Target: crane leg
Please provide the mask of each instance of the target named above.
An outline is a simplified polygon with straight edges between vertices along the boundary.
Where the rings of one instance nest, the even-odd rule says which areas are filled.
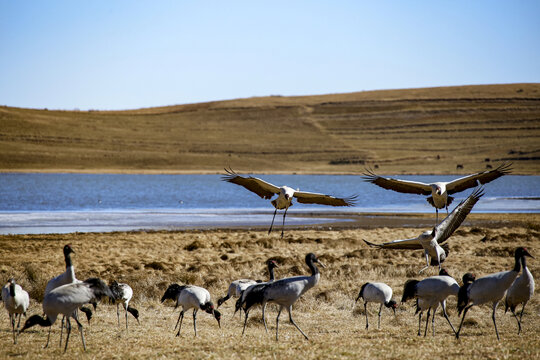
[[[64,352],[65,353],[67,349],[70,335],[71,331],[71,325],[69,317],[68,316],[66,323],[66,333],[67,331],[65,347]]]
[[[268,331],[265,315],[265,311],[267,303],[265,302],[262,306],[262,318],[265,328],[267,334],[268,332]]]
[[[467,312],[472,306],[472,305],[469,306],[464,309],[464,310],[461,322],[460,321],[460,325],[456,334],[456,338],[459,339],[459,335],[465,318],[465,316]]]
[[[381,304],[380,307],[378,315],[378,329],[380,329],[381,312],[382,310],[383,304]]]
[[[367,302],[365,302],[364,305],[366,320],[366,330],[367,330],[369,326],[368,321],[367,305]]]
[[[61,328],[60,341],[59,346],[61,347],[63,332],[64,327],[65,323],[65,316],[62,317]]]
[[[497,302],[493,304],[492,320],[493,320],[494,325],[498,341],[500,339],[496,323],[496,310],[498,303],[499,302]]]
[[[443,310],[443,314],[446,319],[451,327],[454,333],[455,335],[456,333],[456,331],[453,325],[449,319],[449,318],[446,312],[446,306],[445,302],[442,302],[441,305]]]
[[[275,218],[277,211],[277,207],[274,212],[272,221],[270,227],[268,231],[268,234],[270,234],[272,230]]]
[[[426,262],[426,266],[419,271],[419,273],[420,273],[429,268],[430,264],[429,263],[429,255],[427,250],[425,250],[425,256]]]
[[[420,336],[421,336],[421,320],[423,312],[422,310],[419,314],[418,330],[418,331],[417,335]]]
[[[425,328],[424,337],[426,337],[428,325],[429,324],[429,320],[430,316],[431,308],[429,308],[427,313],[426,324]]]
[[[175,336],[180,336],[180,332],[181,328],[184,315],[184,311],[183,309],[180,313],[179,317],[177,321],[177,323],[174,329],[175,331],[178,324],[179,322],[180,324],[179,329],[177,335]]]
[[[520,333],[522,328],[521,327],[522,318],[524,311],[524,309],[527,303],[527,302],[528,301],[524,302],[520,315],[518,323],[519,328],[518,333],[519,335]],[[517,320],[517,315],[516,318]]]
[[[128,331],[128,313],[127,309],[128,307],[127,303],[124,303],[125,316],[126,324],[126,331]]]
[[[117,312],[118,326],[120,325],[119,314],[119,304],[117,301]]]
[[[83,327],[81,323],[79,321],[77,317],[74,318],[78,326],[79,331],[81,335],[82,342],[84,350],[86,351],[86,345],[83,331]]]
[[[243,329],[242,334],[243,337],[246,328],[247,322],[249,311],[245,311],[245,317]]]
[[[305,338],[306,340],[310,340],[309,339],[307,336],[294,321],[292,317],[292,306],[289,306],[288,308],[289,318],[290,322],[298,329]]]
[[[284,235],[284,229],[285,219],[287,212],[288,208],[288,206],[285,210],[283,218],[282,230],[281,237],[282,239]]]
[[[12,326],[12,332],[14,343],[15,344],[17,344],[17,342],[15,330],[15,325],[17,314],[10,314],[9,317],[10,317],[10,321]]]
[[[276,341],[278,341],[278,335],[279,323],[279,319],[281,312],[283,308],[283,306],[280,306],[280,308],[277,315],[276,320]]]
[[[196,319],[197,313],[197,309],[194,309],[193,312],[193,319],[194,327],[195,337],[197,336]]]

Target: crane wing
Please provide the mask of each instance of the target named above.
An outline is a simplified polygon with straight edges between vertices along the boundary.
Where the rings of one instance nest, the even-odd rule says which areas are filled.
[[[380,244],[371,243],[364,239],[364,242],[368,245],[374,247],[382,248],[399,249],[423,249],[423,248],[418,239],[419,238],[410,238],[412,239],[395,240],[393,241]]]
[[[478,181],[482,185],[483,185],[496,179],[504,175],[511,173],[512,169],[511,167],[512,163],[504,163],[495,169],[487,171],[475,173],[452,181],[446,184],[446,189],[448,194],[451,194],[463,191],[469,188],[472,188],[478,185]]]
[[[261,179],[249,176],[250,177],[243,177],[234,172],[232,169],[224,169],[228,173],[222,176],[221,180],[225,181],[240,185],[253,192],[260,196],[261,198],[268,199],[272,198],[276,194],[280,192],[280,188]]]
[[[442,243],[446,241],[459,226],[460,226],[472,209],[473,207],[484,194],[484,190],[483,187],[479,187],[474,190],[468,198],[463,201],[436,227],[436,239],[438,243]]]
[[[364,181],[370,182],[379,186],[383,188],[403,193],[411,193],[416,194],[429,195],[432,193],[432,189],[430,185],[425,183],[389,178],[385,178],[377,175],[370,170],[366,170],[363,177]]]
[[[353,206],[355,203],[356,195],[346,198],[338,198],[328,195],[321,194],[317,193],[306,192],[300,191],[295,191],[294,196],[299,203],[314,204],[328,205],[335,206]]]

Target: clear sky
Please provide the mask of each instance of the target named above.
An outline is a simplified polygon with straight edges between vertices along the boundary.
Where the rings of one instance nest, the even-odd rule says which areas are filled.
[[[117,1],[113,0],[63,1],[0,0],[0,105],[56,109],[127,109],[269,95],[307,95],[371,90],[456,85],[528,82],[540,82],[540,1],[509,0],[505,1],[292,1]]]

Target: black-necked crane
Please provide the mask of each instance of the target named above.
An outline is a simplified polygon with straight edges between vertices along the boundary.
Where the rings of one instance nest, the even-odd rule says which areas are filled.
[[[496,334],[498,341],[500,339],[496,323],[496,309],[500,301],[504,298],[505,294],[517,277],[520,271],[522,259],[526,256],[532,257],[525,247],[519,247],[515,250],[514,257],[514,266],[512,270],[495,273],[477,279],[469,285],[467,291],[460,292],[461,298],[457,299],[459,305],[458,310],[460,315],[463,310],[463,314],[459,328],[456,334],[456,338],[458,338],[466,315],[469,309],[473,306],[491,302],[493,310],[492,313],[492,318]]]
[[[483,185],[512,172],[511,163],[504,163],[495,169],[476,173],[447,182],[442,182],[427,183],[389,178],[382,177],[377,175],[370,170],[366,170],[363,177],[365,181],[375,184],[385,189],[392,190],[398,192],[425,195],[430,195],[427,200],[436,210],[436,222],[438,222],[438,210],[444,208],[448,211],[448,207],[452,202],[454,198],[448,195],[450,195],[475,187],[479,184]]]
[[[312,253],[308,253],[305,258],[305,262],[311,271],[311,275],[307,276],[298,276],[281,279],[260,286],[254,284],[254,289],[246,297],[245,303],[247,311],[254,304],[261,303],[263,308],[263,317],[265,329],[267,329],[265,317],[265,307],[268,302],[279,304],[279,310],[276,319],[276,340],[278,340],[279,320],[280,314],[285,307],[289,314],[289,320],[300,332],[304,336],[306,340],[310,340],[307,336],[294,321],[292,317],[292,305],[307,291],[319,283],[320,276],[320,272],[315,264],[325,267],[319,260],[316,255]],[[244,331],[247,321],[247,314],[244,324]]]
[[[251,286],[263,282],[259,280],[245,279],[239,279],[233,281],[229,286],[227,295],[219,299],[218,300],[218,308],[230,298],[232,297],[236,298],[240,298],[245,290]],[[274,281],[274,269],[279,267],[274,260],[270,259],[266,261],[267,266],[269,275],[269,281]]]
[[[526,264],[526,257],[521,257],[522,269],[522,273],[514,282],[507,292],[505,303],[505,314],[508,309],[511,310],[518,323],[518,335],[521,331],[521,321],[526,304],[532,297],[534,293],[535,283],[532,275]],[[517,316],[515,312],[516,308],[519,304],[523,304],[519,318]]]
[[[64,261],[65,259],[66,270],[62,273],[52,279],[48,281],[44,294],[44,296],[54,289],[60,286],[73,283],[82,282],[76,278],[74,266],[70,255],[75,253],[70,245],[68,244],[63,247]],[[81,306],[80,310],[84,312],[88,321],[89,323],[92,316],[92,311],[88,308]],[[64,324],[64,316],[61,321],[61,325],[60,346],[61,346]],[[50,333],[51,329],[50,327],[48,340],[50,339]],[[50,342],[47,341],[46,348]]]
[[[21,332],[33,326],[38,325],[45,327],[49,327],[53,325],[59,315],[63,315],[66,319],[67,334],[64,352],[67,350],[71,329],[71,325],[70,318],[73,318],[76,322],[81,335],[82,343],[85,351],[86,347],[82,324],[78,321],[77,309],[82,305],[97,301],[106,296],[112,298],[112,294],[109,288],[101,279],[95,278],[90,278],[84,281],[68,284],[60,286],[52,290],[44,297],[43,304],[43,310],[45,317],[36,314],[30,317],[26,322]]]
[[[433,310],[432,325],[432,334],[435,335],[434,323],[436,311],[440,303],[443,314],[455,334],[455,329],[450,321],[446,312],[446,298],[451,295],[457,296],[460,287],[456,281],[444,271],[439,272],[447,275],[440,275],[429,277],[420,281],[416,280],[409,280],[405,283],[401,303],[405,302],[409,299],[416,299],[417,308],[415,314],[419,313],[418,337],[421,335],[421,318],[424,311],[427,310],[427,315],[424,336],[426,336],[431,311]]]
[[[375,247],[389,249],[423,249],[425,254],[426,266],[419,271],[420,273],[431,265],[439,267],[439,272],[441,269],[441,263],[445,260],[448,255],[448,250],[445,251],[441,245],[457,230],[474,206],[483,195],[483,188],[480,187],[473,191],[469,197],[463,201],[439,224],[433,228],[433,230],[424,232],[416,238],[397,240],[380,244],[371,243],[365,240],[366,244]]]
[[[109,285],[112,294],[117,307],[117,311],[118,325],[120,324],[119,315],[119,306],[121,303],[125,311],[126,329],[128,331],[128,311],[139,323],[139,314],[138,310],[128,305],[133,295],[133,290],[128,284],[124,283],[119,283],[114,280]]]
[[[12,328],[14,344],[17,344],[17,336],[19,331],[20,321],[22,315],[26,316],[26,312],[29,306],[29,295],[20,285],[16,284],[15,280],[12,277],[2,289],[2,298],[5,307],[8,312],[10,321]],[[16,329],[15,324],[18,317]]]
[[[222,177],[222,180],[239,185],[255,193],[265,199],[270,199],[276,194],[279,196],[271,202],[275,209],[272,221],[268,233],[270,233],[272,229],[277,210],[285,210],[283,217],[283,221],[281,237],[283,237],[285,220],[286,214],[289,207],[293,205],[292,201],[295,197],[299,203],[310,204],[315,204],[335,206],[353,206],[356,196],[352,196],[348,198],[338,198],[333,196],[296,190],[288,186],[283,186],[279,187],[263,180],[252,176],[246,177],[240,176],[231,169],[224,169],[228,173]]]
[[[181,311],[174,330],[178,327],[178,323],[180,323],[179,329],[176,336],[180,336],[181,328],[184,314],[188,309],[193,309],[193,319],[195,336],[197,336],[196,316],[199,309],[204,311],[214,316],[220,327],[221,313],[213,308],[214,306],[211,300],[210,293],[204,288],[192,285],[185,285],[181,286],[177,284],[171,284],[166,291],[161,299],[162,304],[165,300],[170,299],[175,301],[175,308],[181,305],[183,310]]]
[[[378,316],[378,329],[380,329],[380,324],[382,307],[384,306],[393,310],[395,316],[395,310],[397,307],[397,303],[392,298],[392,291],[391,287],[384,283],[376,282],[368,282],[363,284],[361,288],[358,296],[355,301],[355,304],[361,297],[364,301],[364,308],[366,319],[366,331],[369,325],[368,322],[367,303],[370,302],[379,303],[380,305]]]
[[[251,302],[256,298],[250,297],[251,301],[250,300],[249,307],[246,301],[251,291],[256,291],[267,284],[272,282],[275,280],[274,269],[279,267],[274,260],[268,259],[267,264],[269,275],[269,280],[266,282],[259,282],[255,284],[248,286],[241,294],[236,302],[235,307],[235,311],[233,315],[240,309],[244,310],[245,320],[242,335],[244,334],[247,321],[248,314],[254,305],[258,304],[262,305],[262,299],[258,298],[259,302]],[[263,309],[263,322],[265,322],[264,313],[265,309]]]

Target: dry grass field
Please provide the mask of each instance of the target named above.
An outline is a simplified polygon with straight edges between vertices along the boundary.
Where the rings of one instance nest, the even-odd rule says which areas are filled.
[[[363,92],[318,96],[285,97],[274,96],[124,111],[66,111],[38,110],[0,107],[0,171],[153,172],[184,173],[221,172],[226,165],[243,172],[322,173],[361,173],[366,166],[375,167],[383,174],[464,174],[479,171],[504,161],[514,162],[514,174],[540,174],[540,84],[510,84],[503,85],[467,86]]]
[[[362,283],[369,281],[384,281],[394,289],[394,299],[400,301],[404,282],[411,278],[419,279],[437,272],[431,267],[424,275],[417,274],[424,262],[421,251],[386,251],[369,248],[361,240],[381,241],[416,236],[422,229],[397,227],[313,229],[288,229],[282,241],[277,232],[268,236],[264,230],[220,230],[169,232],[78,233],[62,235],[32,235],[0,236],[0,279],[4,284],[12,275],[32,296],[29,315],[41,313],[40,301],[47,280],[64,270],[62,247],[69,242],[76,253],[73,258],[79,280],[95,275],[107,281],[115,279],[130,283],[136,293],[131,304],[142,313],[139,326],[130,315],[129,334],[125,330],[123,316],[118,327],[115,305],[100,304],[90,326],[84,321],[88,351],[83,353],[78,331],[74,328],[66,356],[81,358],[127,358],[330,359],[384,358],[399,359],[423,358],[532,359],[540,357],[540,303],[538,291],[527,307],[523,320],[523,332],[518,337],[515,319],[500,304],[497,314],[501,341],[497,341],[492,324],[490,306],[475,307],[469,311],[461,339],[457,341],[443,317],[437,312],[435,336],[420,337],[416,335],[418,321],[411,301],[400,306],[395,317],[389,309],[383,309],[381,329],[376,326],[377,305],[368,305],[371,328],[366,332],[363,306],[352,307]],[[171,282],[201,285],[208,288],[214,300],[224,295],[231,279],[246,278],[266,279],[265,260],[273,257],[279,264],[277,278],[308,273],[303,260],[306,252],[315,252],[325,264],[319,284],[304,295],[293,309],[295,320],[311,339],[307,342],[288,321],[286,314],[281,317],[279,342],[275,341],[275,308],[271,305],[267,313],[271,333],[266,334],[260,319],[260,310],[252,310],[245,337],[241,337],[242,323],[239,317],[232,318],[234,301],[230,300],[220,308],[223,314],[221,330],[210,315],[200,311],[198,318],[198,337],[194,338],[191,313],[185,317],[181,338],[174,337],[173,328],[179,312],[169,303],[161,304],[158,300]],[[458,230],[449,240],[450,254],[444,265],[453,276],[460,279],[463,273],[471,271],[480,276],[497,271],[508,270],[513,266],[512,252],[518,246],[526,246],[536,258],[527,261],[535,278],[540,280],[540,219],[538,214],[511,215],[515,221],[503,222],[504,215],[479,215],[477,219],[492,222],[487,225],[479,225],[475,222]],[[58,322],[53,326],[52,345],[44,350],[48,329],[35,327],[20,335],[18,345],[13,344],[6,311],[0,311],[0,358],[59,358],[63,350],[58,345],[60,327]],[[449,318],[457,326],[456,298],[450,297],[449,302]]]

